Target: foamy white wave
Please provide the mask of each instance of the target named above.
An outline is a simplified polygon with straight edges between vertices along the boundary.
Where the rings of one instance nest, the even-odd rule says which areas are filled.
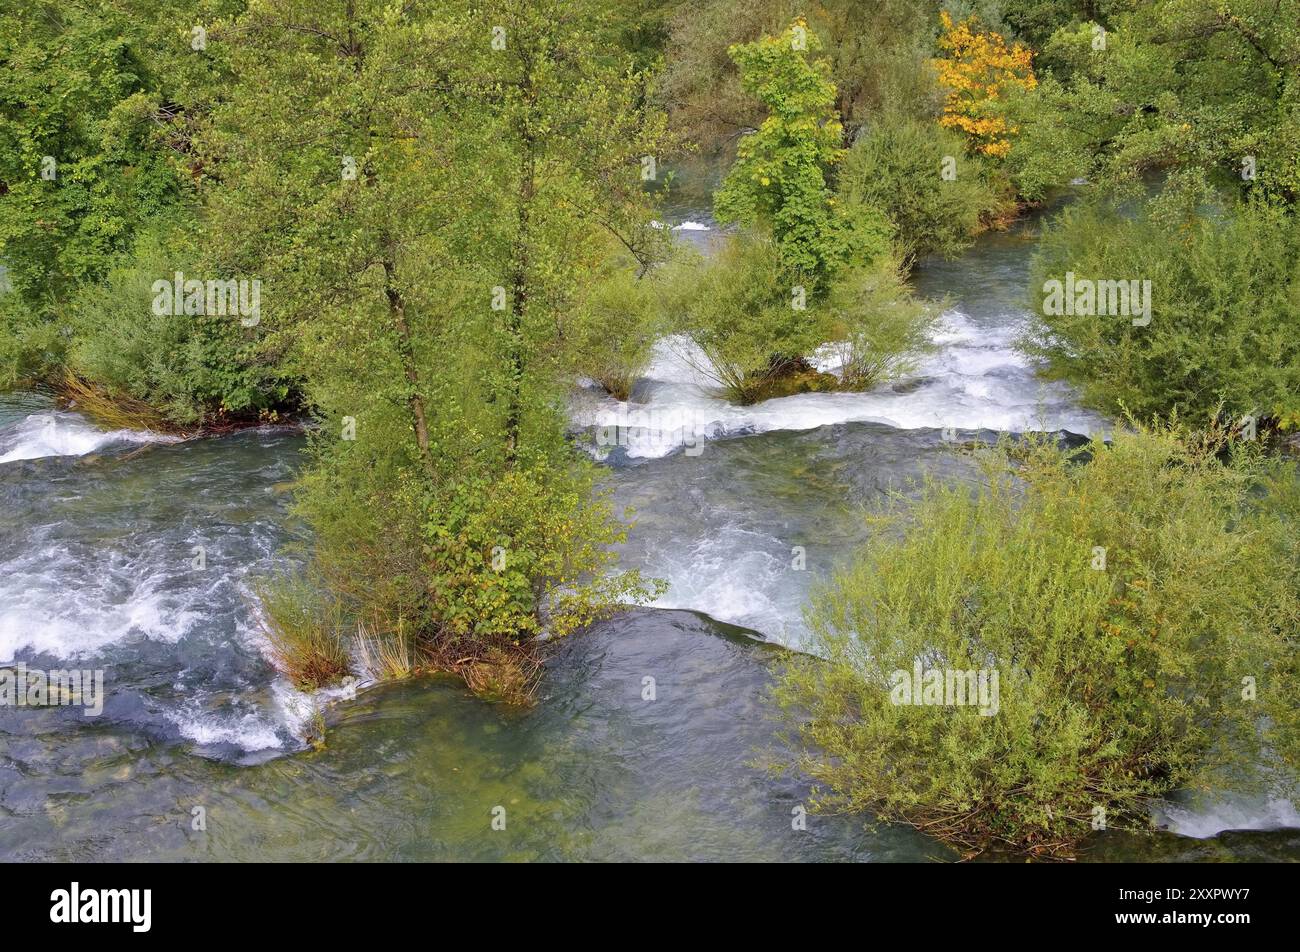
[[[178,437],[146,431],[123,429],[106,431],[96,428],[76,413],[56,411],[29,415],[22,421],[0,432],[0,463],[54,456],[78,456],[87,454],[113,443],[177,442]]]
[[[276,726],[254,712],[223,717],[212,713],[169,712],[165,715],[177,728],[182,736],[201,746],[229,744],[250,752],[278,748],[284,745]]]
[[[669,582],[667,592],[653,603],[654,607],[690,609],[705,612],[712,618],[761,632],[766,638],[789,645],[799,645],[805,633],[797,611],[792,614],[790,604],[798,604],[802,594],[797,573],[790,572],[789,546],[781,540],[737,526],[727,526],[677,553],[668,550],[656,553],[655,574]]]
[[[633,405],[586,391],[575,399],[571,414],[578,425],[596,427],[598,450],[619,444],[632,457],[660,457],[682,447],[695,448],[703,441],[733,434],[808,429],[845,422],[876,422],[902,429],[943,428],[1016,432],[1066,430],[1087,435],[1109,432],[1105,419],[1076,405],[1073,392],[1064,384],[1042,381],[1013,346],[1014,328],[983,329],[958,311],[948,312],[935,339],[940,349],[926,359],[912,379],[864,393],[811,393],[773,399],[745,408],[723,400],[707,373],[708,361],[688,339],[673,336],[660,341],[637,394],[647,402]],[[817,362],[825,370],[837,369],[829,351],[822,351]]]
[[[711,226],[701,223],[693,221],[686,221],[674,226],[667,226],[661,221],[654,220],[650,222],[651,227],[658,229],[669,227],[674,231],[712,231]]]
[[[1210,838],[1228,830],[1268,830],[1288,828],[1300,828],[1300,813],[1291,801],[1280,799],[1240,799],[1232,798],[1186,805],[1178,804],[1166,804],[1156,811],[1156,819],[1177,834],[1198,839]]]
[[[176,643],[203,614],[195,606],[195,595],[170,590],[168,573],[159,571],[152,553],[74,553],[66,545],[36,546],[0,567],[0,659],[13,659],[21,649],[69,660],[94,654],[104,647],[131,637],[141,637]],[[77,592],[76,598],[67,597],[68,592]]]
[[[311,720],[317,712],[332,704],[354,699],[357,691],[374,683],[374,679],[363,679],[357,676],[348,676],[343,683],[309,692],[300,691],[282,676],[272,684],[272,693],[279,719],[294,736],[302,739]]]
[[[358,691],[375,683],[375,679],[365,673],[348,675],[341,684],[306,692],[299,690],[285,677],[279,675],[270,687],[278,719],[293,736],[303,740],[310,721],[318,711],[334,703],[353,699]],[[274,651],[264,632],[265,614],[251,587],[241,584],[252,618],[252,624],[239,624],[239,634],[242,640],[261,653],[268,662],[274,666]],[[351,665],[353,671],[363,672],[364,666],[354,650]]]

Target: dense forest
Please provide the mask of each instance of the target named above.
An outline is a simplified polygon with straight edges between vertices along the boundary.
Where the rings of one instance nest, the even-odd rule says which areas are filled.
[[[772,766],[810,781],[812,808],[911,826],[969,856],[992,848],[1039,857],[1074,857],[1099,829],[1149,829],[1151,804],[1184,791],[1241,789],[1291,799],[1300,758],[1300,227],[1300,2],[1291,0],[548,0],[0,0],[0,389],[47,394],[99,425],[200,442],[279,425],[301,427],[307,441],[293,479],[291,517],[302,529],[250,583],[269,658],[298,692],[330,692],[364,668],[377,682],[450,674],[482,704],[526,708],[546,693],[546,660],[559,642],[669,591],[651,569],[619,560],[638,523],[571,410],[578,390],[626,410],[665,345],[678,349],[711,396],[738,412],[821,395],[836,401],[908,386],[941,348],[946,302],[917,285],[923,271],[1030,222],[1034,242],[1015,347],[1044,383],[1059,384],[1112,427],[1102,435],[1020,426],[944,439],[966,468],[959,480],[928,474],[855,515],[869,535],[813,585],[806,604],[807,641],[778,658],[762,705],[783,724],[790,757]],[[668,210],[692,189],[707,192],[713,240],[686,242]],[[954,676],[983,706],[951,702]]]

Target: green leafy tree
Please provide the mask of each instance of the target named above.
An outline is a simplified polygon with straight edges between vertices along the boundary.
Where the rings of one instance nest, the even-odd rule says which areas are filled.
[[[674,18],[667,46],[663,96],[673,109],[676,121],[706,147],[725,144],[750,129],[758,127],[766,115],[744,88],[738,68],[729,53],[730,47],[781,33],[796,17],[803,17],[808,27],[821,38],[836,92],[835,109],[850,136],[887,108],[907,113],[928,114],[940,104],[930,65],[934,27],[941,4],[934,0],[879,0],[866,5],[857,0],[826,0],[812,5],[796,0],[705,0],[684,5]]]
[[[220,30],[241,81],[218,115],[211,149],[228,184],[214,197],[215,257],[229,273],[260,274],[266,283],[262,348],[289,354],[322,421],[298,505],[313,530],[313,571],[379,633],[407,632],[433,664],[462,669],[473,685],[483,685],[482,666],[507,669],[544,625],[554,636],[647,591],[635,573],[613,574],[608,545],[622,538],[622,525],[593,485],[593,471],[565,443],[560,405],[571,360],[564,328],[608,255],[611,238],[644,255],[651,214],[642,180],[643,156],[660,154],[663,119],[643,109],[645,78],[595,43],[598,5],[502,0],[468,12],[450,3],[399,9],[377,2],[254,2],[240,20]]]
[[[1060,28],[1047,42],[1042,59],[1052,66],[1037,89],[1016,99],[1013,116],[1022,133],[1009,159],[1021,191],[1030,198],[1040,198],[1049,187],[1082,178],[1112,186],[1135,184],[1145,171],[1163,169],[1195,170],[1208,180],[1294,202],[1300,182],[1300,117],[1297,92],[1300,81],[1300,9],[1295,0],[1234,0],[1223,2],[1141,0],[1111,11],[1104,25],[1084,23]]]
[[[1114,414],[1177,415],[1200,424],[1222,413],[1236,421],[1247,415],[1292,429],[1300,425],[1300,235],[1293,212],[1266,202],[1221,205],[1210,215],[1200,215],[1195,208],[1206,196],[1196,190],[1186,196],[1168,191],[1134,218],[1112,205],[1073,207],[1048,227],[1035,258],[1030,289],[1035,316],[1022,345],[1042,361],[1048,374],[1075,383],[1089,402]],[[1138,291],[1149,281],[1149,313],[1116,313],[1111,304],[1068,308],[1049,306],[1049,281],[1066,282],[1068,272],[1085,281],[1137,282]]]
[[[814,283],[856,253],[853,223],[837,211],[826,177],[831,167],[843,157],[842,128],[834,109],[836,93],[826,61],[814,58],[821,49],[820,39],[800,19],[779,36],[766,36],[754,42],[733,47],[730,52],[739,67],[745,90],[764,105],[768,114],[756,132],[741,139],[737,159],[715,197],[715,211],[720,221],[771,228],[788,272]]]
[[[192,140],[224,77],[221,58],[193,49],[192,29],[217,14],[242,7],[236,0],[187,2],[72,0],[65,3],[13,0],[0,15],[0,259],[4,259],[15,295],[6,298],[0,335],[0,384],[57,367],[65,338],[53,325],[60,305],[81,283],[98,281],[123,256],[129,254],[139,233],[170,218],[195,200],[195,182],[204,172]]]

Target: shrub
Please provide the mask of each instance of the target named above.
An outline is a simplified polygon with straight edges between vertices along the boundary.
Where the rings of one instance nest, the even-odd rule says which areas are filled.
[[[963,135],[925,120],[885,116],[867,126],[839,168],[838,196],[849,207],[864,204],[880,209],[894,226],[894,239],[907,261],[933,253],[952,258],[968,248],[988,221],[1006,214],[1010,207],[1006,187],[996,182],[994,169],[981,157],[967,157]],[[946,158],[954,160],[955,178],[945,179],[942,173]]]
[[[1300,624],[1293,623],[1284,633],[1283,660],[1272,682],[1272,689],[1261,695],[1265,708],[1266,741],[1282,767],[1278,777],[1293,799],[1300,795],[1300,720],[1294,714],[1300,710]],[[1259,519],[1280,519],[1285,531],[1280,534],[1270,532],[1268,537],[1276,539],[1278,546],[1277,562],[1291,591],[1300,591],[1300,464],[1293,460],[1277,459],[1267,475]]]
[[[840,361],[840,387],[849,390],[865,390],[914,371],[921,357],[934,349],[932,335],[939,318],[939,308],[911,297],[897,262],[882,258],[874,267],[861,267],[845,273],[832,287],[824,306],[833,350]]]
[[[732,398],[744,404],[756,401],[770,378],[795,370],[825,337],[816,310],[794,308],[794,282],[784,277],[780,250],[771,239],[744,232],[726,243],[712,260],[679,266],[673,278],[681,304],[682,329],[695,343],[708,362],[697,362],[697,370],[715,381]]]
[[[1039,315],[1022,343],[1027,352],[1045,361],[1048,373],[1077,385],[1089,403],[1114,413],[1125,409],[1140,416],[1173,414],[1203,420],[1222,409],[1236,420],[1246,414],[1300,423],[1300,234],[1293,213],[1260,203],[1237,206],[1208,217],[1181,212],[1162,199],[1137,218],[1126,218],[1109,205],[1069,208],[1046,232],[1035,260],[1031,288]],[[1065,280],[1067,271],[1086,279],[1151,281],[1151,320],[1147,326],[1134,326],[1129,316],[1046,315],[1039,294],[1047,279]]]
[[[637,572],[607,573],[616,559],[610,547],[626,540],[626,527],[616,519],[604,495],[594,493],[593,471],[577,461],[571,469],[545,466],[507,471],[494,478],[466,476],[442,491],[424,526],[431,571],[428,582],[440,637],[462,652],[470,639],[478,646],[472,653],[477,657],[492,647],[517,646],[543,631],[558,639],[610,612],[621,604],[641,600],[649,593]]]
[[[0,289],[0,391],[38,381],[49,375],[50,369],[60,363],[67,341],[59,324],[43,318],[39,309],[32,306],[16,292]]]
[[[186,426],[226,415],[255,416],[261,411],[285,404],[291,394],[287,371],[262,361],[252,350],[258,331],[242,327],[238,316],[153,313],[154,281],[171,280],[174,272],[199,273],[204,269],[190,265],[196,257],[181,250],[184,231],[165,236],[146,234],[137,244],[132,254],[123,258],[101,281],[80,285],[67,306],[71,334],[66,361],[69,371],[127,402],[142,402],[156,409],[175,425]]]
[[[790,661],[775,692],[806,747],[799,764],[818,783],[818,806],[874,813],[880,820],[905,822],[972,852],[997,843],[1041,854],[1071,854],[1102,816],[1108,826],[1147,827],[1149,801],[1182,788],[1252,786],[1268,782],[1260,719],[1266,707],[1244,697],[1243,678],[1256,679],[1260,699],[1287,689],[1282,683],[1300,613],[1293,567],[1278,561],[1286,526],[1253,503],[1258,471],[1253,454],[1210,440],[1190,444],[1166,429],[1142,429],[1072,454],[1043,441],[984,454],[984,483],[976,489],[927,483],[912,503],[901,497],[876,519],[877,531],[855,561],[818,592],[808,613],[820,655]],[[971,706],[890,702],[917,665],[928,671],[996,672],[999,686],[992,717]],[[1268,710],[1295,731],[1296,710],[1273,705]]]
[[[660,334],[661,314],[657,290],[658,282],[653,272],[638,278],[630,269],[615,272],[593,286],[571,326],[566,329],[566,338],[576,370],[594,380],[619,400],[627,400],[634,383],[644,372],[650,361],[655,343]]]
[[[736,235],[712,260],[680,268],[673,281],[685,330],[707,361],[695,361],[698,370],[740,403],[749,404],[768,397],[811,390],[866,389],[911,370],[929,347],[937,309],[912,298],[895,260],[888,256],[836,273],[818,298],[798,296],[798,287],[782,276],[779,248],[756,234]],[[814,371],[807,358],[828,342],[841,364],[841,380]]]

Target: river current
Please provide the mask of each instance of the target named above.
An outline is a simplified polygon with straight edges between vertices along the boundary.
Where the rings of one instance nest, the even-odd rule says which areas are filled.
[[[1108,422],[1081,408],[1068,388],[1042,382],[1012,345],[1021,323],[1033,224],[983,240],[958,262],[926,262],[915,275],[920,293],[949,299],[936,351],[911,379],[866,394],[808,394],[737,408],[716,397],[695,374],[682,341],[665,340],[628,405],[586,389],[573,400],[573,425],[605,462],[616,501],[637,511],[623,560],[669,582],[663,599],[573,636],[554,651],[535,708],[519,712],[478,701],[450,678],[365,687],[353,698],[302,695],[267,662],[249,586],[303,530],[287,516],[289,486],[301,461],[302,436],[285,429],[249,430],[218,439],[178,442],[134,431],[105,431],[35,393],[0,396],[0,667],[104,669],[108,688],[103,715],[87,719],[78,707],[0,707],[0,860],[255,859],[944,860],[952,853],[907,828],[871,825],[868,818],[811,816],[793,823],[809,793],[802,779],[763,769],[785,754],[763,697],[779,648],[806,645],[802,611],[810,590],[866,536],[860,508],[930,472],[948,480],[971,477],[955,445],[1008,432],[1105,433]],[[1300,859],[1300,816],[1287,804],[1234,801],[1168,805],[1160,814],[1167,831],[1147,837],[1099,833],[1087,859]],[[303,741],[305,724],[320,705],[330,726],[326,748],[314,751]],[[709,242],[714,224],[698,214],[675,222],[690,241]],[[646,677],[655,678],[655,700],[642,697]],[[497,808],[504,808],[505,829],[492,829]],[[623,426],[630,438],[600,441]]]

